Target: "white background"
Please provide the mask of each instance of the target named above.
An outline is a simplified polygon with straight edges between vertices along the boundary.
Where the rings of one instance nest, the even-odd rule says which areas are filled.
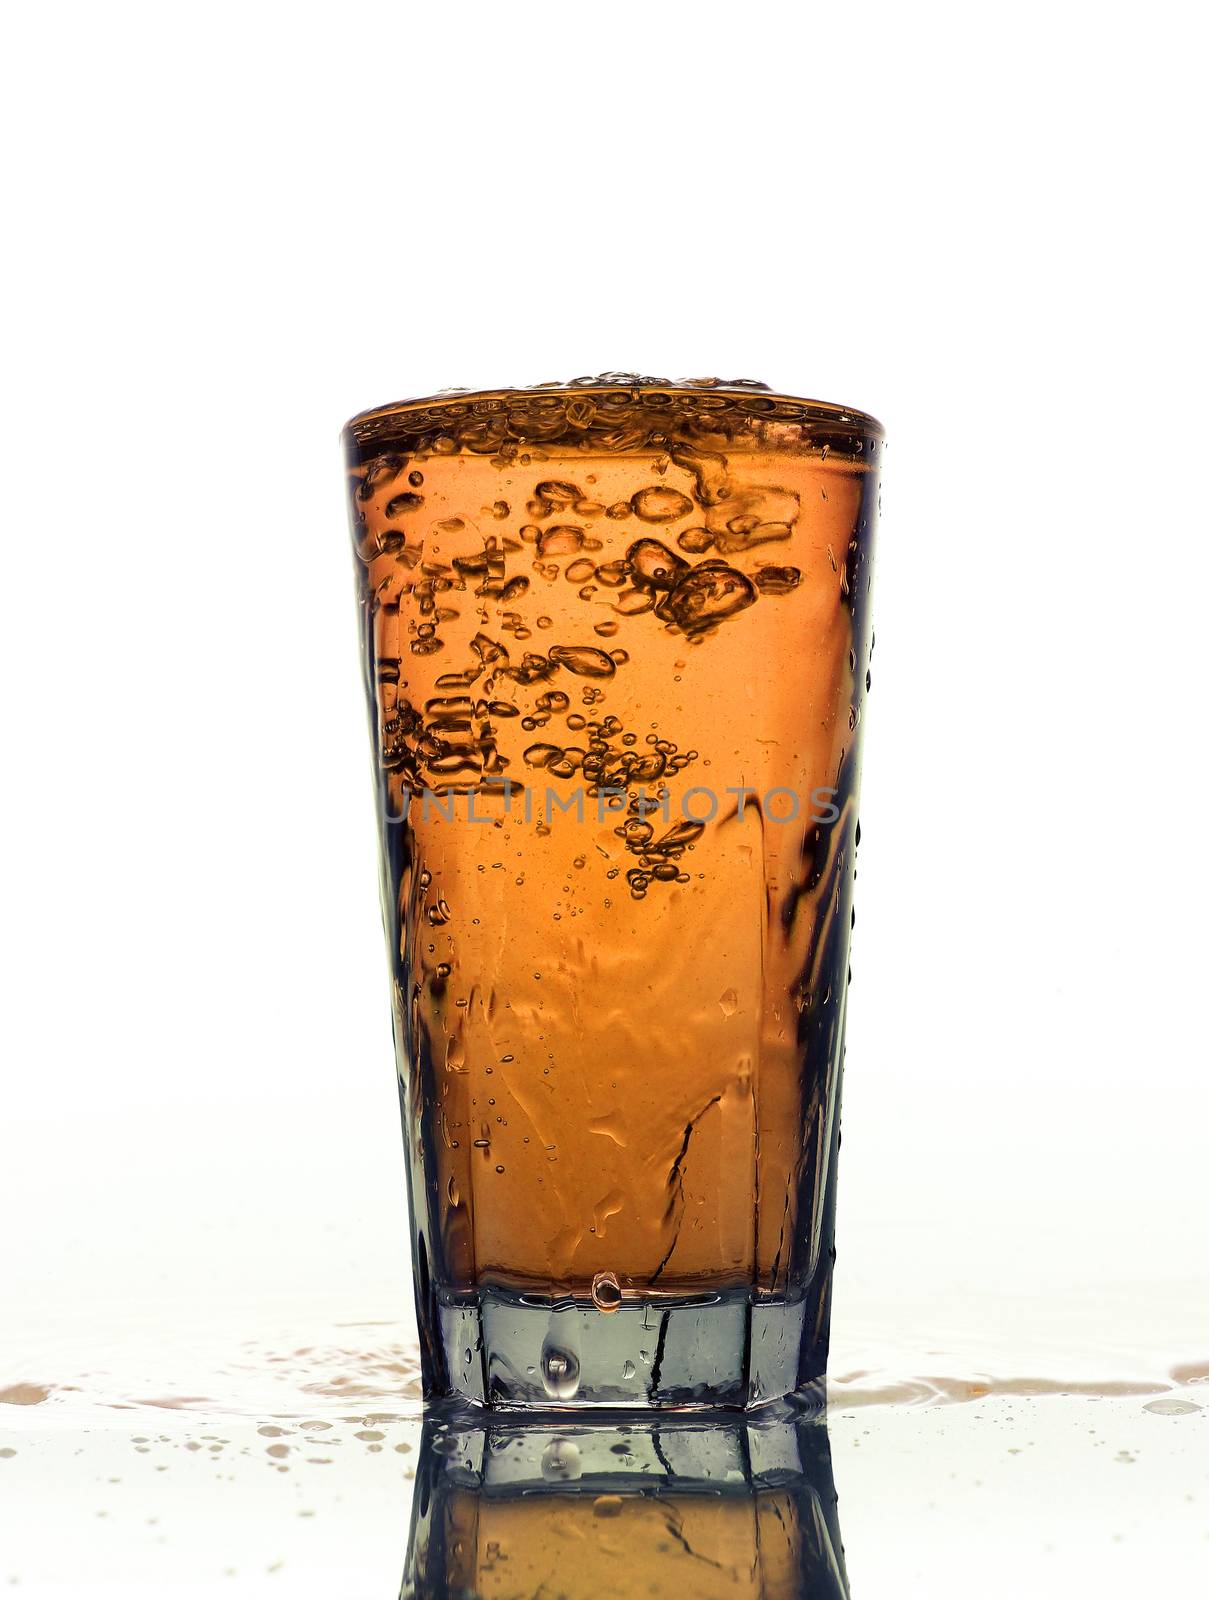
[[[522,383],[622,367],[667,376],[744,376],[873,411],[888,427],[841,1179],[836,1355],[893,1337],[904,1372],[939,1341],[996,1341],[1006,1367],[1046,1339],[1083,1354],[1124,1337],[1160,1361],[1207,1353],[1204,984],[1205,346],[1200,17],[1185,5],[269,5],[46,4],[13,9],[5,26],[3,615],[3,1095],[0,1110],[0,1256],[8,1328],[28,1346],[64,1307],[104,1322],[150,1292],[193,1321],[248,1296],[278,1305],[315,1292],[351,1306],[402,1280],[405,1231],[369,777],[337,434],[353,410],[447,385]]]

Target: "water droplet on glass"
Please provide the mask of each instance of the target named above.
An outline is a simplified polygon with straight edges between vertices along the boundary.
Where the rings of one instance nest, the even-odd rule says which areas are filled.
[[[549,1481],[572,1481],[579,1478],[581,1471],[581,1461],[579,1449],[571,1440],[558,1438],[551,1441],[542,1454],[540,1466],[543,1478]]]
[[[544,1387],[552,1399],[565,1400],[573,1399],[579,1389],[580,1367],[578,1359],[574,1353],[547,1341],[541,1352],[541,1369]]]

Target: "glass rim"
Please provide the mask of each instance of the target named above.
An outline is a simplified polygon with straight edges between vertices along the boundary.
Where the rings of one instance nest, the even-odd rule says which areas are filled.
[[[690,403],[689,408],[704,424],[712,411],[733,410],[753,421],[794,423],[856,443],[885,441],[885,426],[869,413],[843,404],[794,395],[752,380],[689,379],[667,380],[609,372],[599,377],[530,385],[471,389],[449,388],[430,395],[379,404],[356,413],[343,427],[342,440],[354,449],[385,444],[395,435],[424,432],[442,423],[481,419],[486,426],[492,417],[519,407],[532,422],[540,422],[543,408],[554,414],[579,404],[584,408],[623,411],[629,407],[656,412],[664,402]]]

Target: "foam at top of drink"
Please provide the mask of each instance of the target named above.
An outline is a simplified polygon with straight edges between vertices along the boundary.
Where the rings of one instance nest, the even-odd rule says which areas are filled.
[[[471,453],[509,461],[528,445],[608,453],[666,449],[674,444],[825,452],[859,460],[875,454],[884,430],[866,414],[836,404],[778,394],[757,380],[709,378],[671,381],[611,371],[600,376],[527,387],[477,391],[455,390],[381,406],[359,414],[346,427],[344,438],[351,462],[360,462],[393,445],[440,454]]]

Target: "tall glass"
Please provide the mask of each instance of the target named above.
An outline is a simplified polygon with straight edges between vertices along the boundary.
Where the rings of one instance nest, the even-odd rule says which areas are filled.
[[[868,416],[738,383],[677,383],[614,374],[561,386],[445,395],[364,412],[345,435],[382,848],[382,872],[425,1390],[499,1408],[754,1406],[823,1378],[828,1342],[836,1162],[861,732],[870,645],[869,596],[881,430]]]

